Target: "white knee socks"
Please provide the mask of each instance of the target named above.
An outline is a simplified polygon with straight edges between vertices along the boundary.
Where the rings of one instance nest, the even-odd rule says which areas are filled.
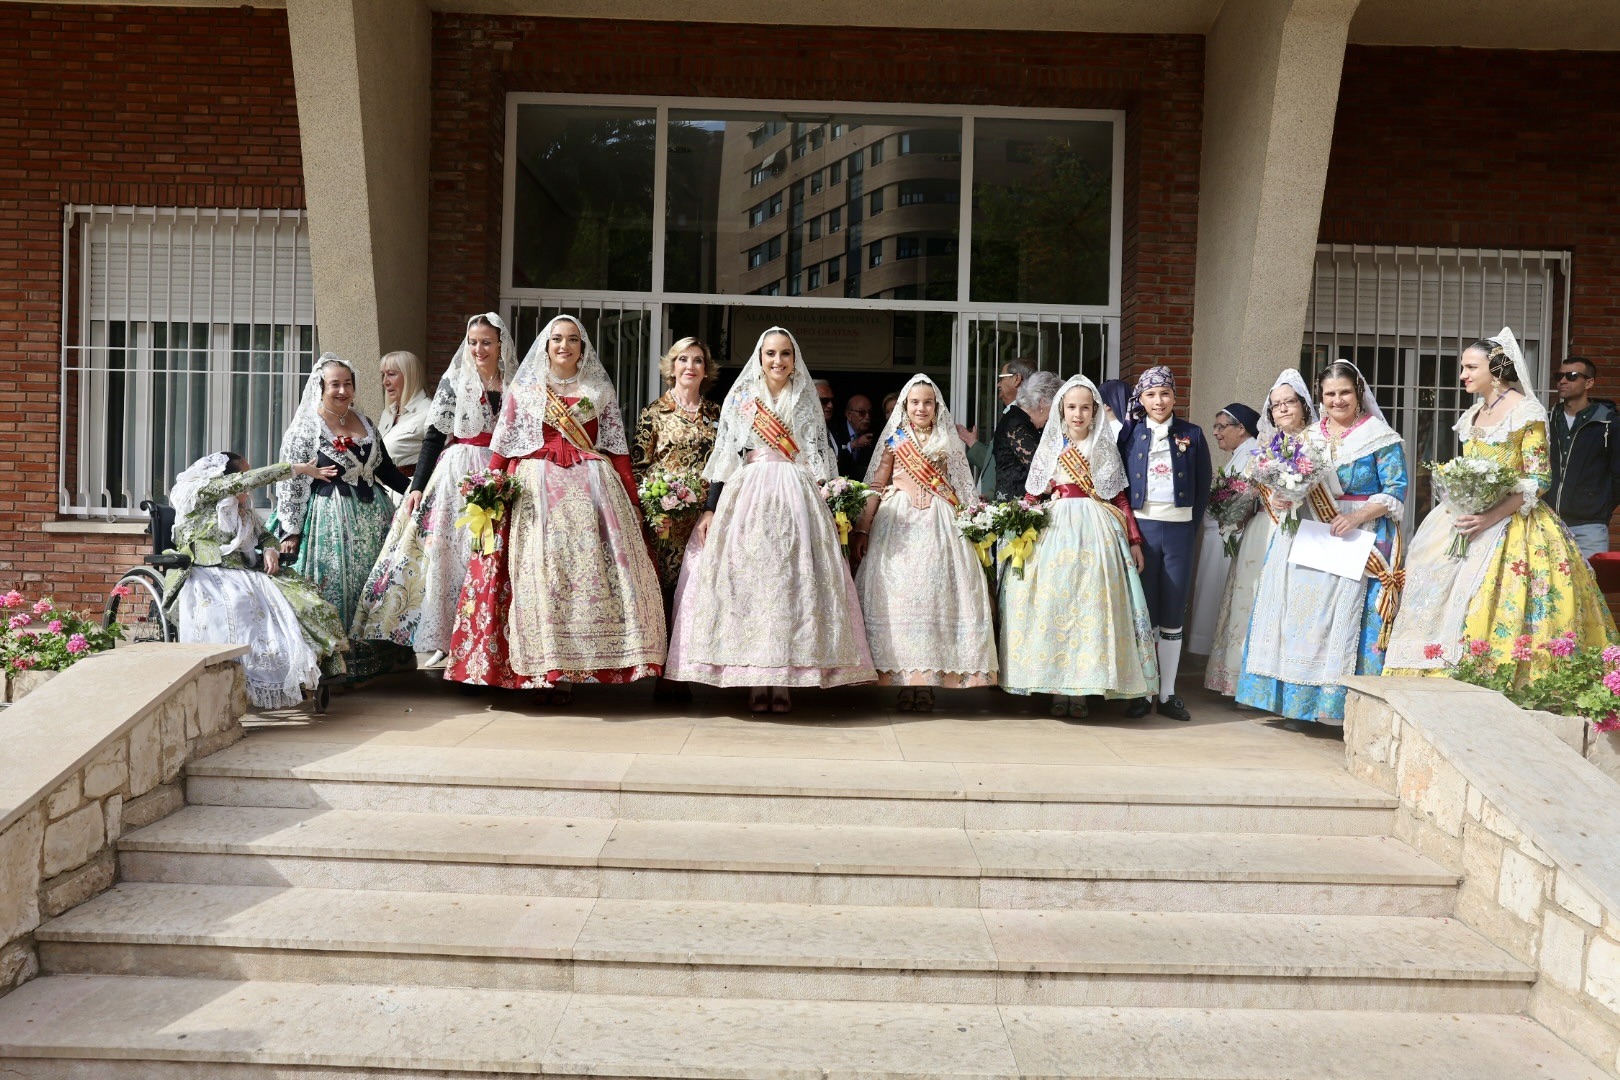
[[[1166,701],[1175,694],[1175,685],[1183,643],[1183,631],[1181,627],[1158,629],[1157,651],[1161,684],[1159,695],[1159,701]]]

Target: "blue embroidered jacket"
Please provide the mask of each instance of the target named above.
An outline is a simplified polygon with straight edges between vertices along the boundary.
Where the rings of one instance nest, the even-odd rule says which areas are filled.
[[[1175,501],[1177,507],[1193,507],[1193,525],[1200,527],[1207,506],[1212,475],[1211,457],[1201,427],[1179,418],[1173,418],[1169,430]],[[1134,421],[1127,424],[1119,434],[1118,445],[1128,479],[1132,509],[1144,509],[1147,490],[1147,474],[1152,432],[1146,421]]]

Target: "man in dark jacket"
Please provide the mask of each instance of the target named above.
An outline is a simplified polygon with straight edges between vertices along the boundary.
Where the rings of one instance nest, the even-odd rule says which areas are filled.
[[[1581,357],[1569,357],[1560,364],[1557,386],[1560,406],[1555,408],[1549,422],[1552,464],[1552,484],[1547,501],[1566,523],[1585,557],[1609,550],[1609,521],[1620,502],[1620,431],[1613,430],[1619,417],[1612,401],[1590,397],[1597,376],[1594,362]]]
[[[1019,358],[1003,364],[997,378],[996,391],[1002,409],[992,434],[991,465],[981,483],[981,489],[985,495],[1004,499],[1022,497],[1033,444],[1038,442],[1038,430],[1028,415],[1017,403],[1018,393],[1024,382],[1036,370],[1032,362]],[[1030,442],[1030,432],[1035,432],[1034,443]]]

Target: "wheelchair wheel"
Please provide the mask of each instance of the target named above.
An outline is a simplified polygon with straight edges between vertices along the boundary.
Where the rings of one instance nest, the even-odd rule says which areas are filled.
[[[177,629],[169,624],[162,607],[163,580],[155,571],[147,567],[135,567],[121,577],[107,601],[104,613],[103,626],[110,629],[116,624],[123,625],[125,642],[171,642],[177,640]]]

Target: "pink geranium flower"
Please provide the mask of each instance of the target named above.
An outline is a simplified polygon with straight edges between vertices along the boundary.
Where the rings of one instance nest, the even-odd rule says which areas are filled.
[[[75,633],[69,637],[66,647],[68,652],[73,655],[78,655],[89,651],[90,646],[87,640],[83,634]]]
[[[22,613],[18,613],[11,616],[8,622],[9,627],[13,630],[19,630],[27,626],[31,622],[31,618],[28,614]]]
[[[1425,659],[1434,660],[1441,659],[1443,655],[1443,649],[1441,645],[1436,643],[1431,643],[1424,646],[1423,652]]]
[[[133,589],[129,586],[120,584],[113,587],[111,591],[112,595],[119,598],[126,598],[133,594]]]
[[[36,616],[44,616],[53,610],[53,604],[49,598],[44,598],[34,604],[32,608],[33,612]]]
[[[1603,678],[1603,684],[1615,695],[1620,696],[1620,670],[1615,670],[1607,673]]]
[[[1594,729],[1600,732],[1609,732],[1620,730],[1620,713],[1611,710],[1600,720],[1594,721]]]
[[[1556,657],[1568,657],[1575,651],[1576,643],[1573,633],[1569,633],[1546,643],[1543,647],[1552,655]]]
[[[54,619],[46,624],[46,630],[51,633],[56,634],[61,633],[64,625],[60,619]]]
[[[27,657],[19,657],[12,662],[15,669],[21,671],[31,669],[34,665],[35,661],[31,658]]]
[[[0,597],[0,609],[8,609],[21,606],[25,603],[25,599],[21,593],[15,590],[11,590]]]
[[[1620,646],[1613,646],[1611,645],[1603,650],[1602,655],[1602,659],[1605,664],[1612,665],[1620,664]]]
[[[1486,655],[1490,652],[1490,645],[1485,639],[1475,639],[1470,641],[1468,646],[1470,654],[1475,657],[1482,657]]]

